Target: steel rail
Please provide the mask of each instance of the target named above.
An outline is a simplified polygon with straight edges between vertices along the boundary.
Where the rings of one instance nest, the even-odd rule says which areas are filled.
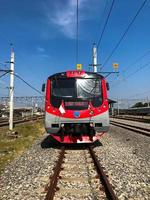
[[[50,184],[48,188],[48,191],[46,195],[45,200],[52,200],[54,196],[56,189],[56,187],[60,171],[61,171],[61,167],[63,160],[65,152],[65,148],[64,145],[61,149],[61,153],[60,153],[58,161],[55,167],[54,173],[51,179]]]
[[[150,137],[150,129],[142,127],[134,126],[136,125],[131,125],[119,122],[110,121],[110,124],[114,125],[115,126],[116,126],[129,130],[133,131],[146,136]]]
[[[92,147],[89,147],[89,150],[94,163],[100,179],[102,182],[105,188],[106,196],[107,194],[108,199],[114,200],[118,200],[118,199],[113,190],[111,185],[108,180],[108,179],[101,166],[94,152]]]
[[[41,119],[42,119],[44,118],[40,116],[41,117],[34,117],[30,118],[20,119],[14,121],[14,124],[17,124],[27,122],[34,120]],[[0,127],[7,126],[9,125],[9,121],[7,120],[8,121],[4,120],[6,121],[0,121]]]
[[[125,117],[121,116],[116,116],[118,117],[112,117],[115,119],[120,119],[133,121],[146,123],[150,123],[150,115],[149,118],[145,118],[146,116],[143,118],[138,117],[134,116],[136,117],[124,116]]]
[[[107,198],[113,200],[118,200],[117,196],[116,196],[110,183],[109,182],[109,181],[106,174],[104,172],[94,152],[92,147],[87,148],[89,149],[90,156],[91,156],[96,169],[100,180],[102,183],[104,187],[105,193]],[[54,173],[52,177],[50,177],[50,183],[47,190],[47,193],[44,200],[53,200],[55,195],[55,193],[57,190],[57,183],[60,177],[59,176],[60,172],[62,169],[62,165],[64,157],[65,152],[65,148],[64,145],[61,149],[57,163],[55,167],[54,168]]]

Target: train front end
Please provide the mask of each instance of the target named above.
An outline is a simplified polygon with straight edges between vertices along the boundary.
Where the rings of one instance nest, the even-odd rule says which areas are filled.
[[[47,132],[56,140],[62,143],[91,143],[95,141],[100,138],[103,133],[108,131],[109,125],[109,121],[108,104],[106,83],[104,77],[98,74],[90,72],[80,71],[68,71],[66,72],[58,73],[53,75],[48,78],[46,88],[45,118],[45,127]]]

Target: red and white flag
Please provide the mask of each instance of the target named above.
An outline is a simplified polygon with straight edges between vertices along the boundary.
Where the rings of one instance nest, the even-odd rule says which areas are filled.
[[[59,111],[62,113],[60,114],[64,114],[66,112],[65,109],[63,101],[62,100],[61,106],[60,104]]]

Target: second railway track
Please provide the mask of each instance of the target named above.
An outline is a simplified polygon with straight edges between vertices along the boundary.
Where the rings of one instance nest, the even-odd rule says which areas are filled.
[[[93,150],[94,149],[90,147],[85,149],[79,150],[69,150],[64,148],[66,147],[62,147],[59,157],[58,161],[54,169],[54,173],[52,177],[50,177],[50,182],[48,187],[47,188],[47,194],[45,198],[45,200],[60,199],[96,199],[94,200],[103,199],[117,199],[117,198],[114,192],[110,183],[109,183],[107,175],[104,172],[97,159]]]
[[[39,116],[35,117],[23,118],[16,119],[18,118],[15,118],[13,124],[17,124],[26,122],[33,121],[39,119],[43,119],[43,116]],[[1,119],[0,122],[0,127],[8,126],[9,125],[9,121],[4,119]]]
[[[146,128],[139,126],[141,125],[138,126],[133,124],[129,124],[128,122],[128,124],[123,122],[115,121],[110,120],[110,124],[112,124],[112,125],[120,127],[125,129],[130,130],[134,132],[136,132],[143,135],[150,137],[150,129],[145,127]]]

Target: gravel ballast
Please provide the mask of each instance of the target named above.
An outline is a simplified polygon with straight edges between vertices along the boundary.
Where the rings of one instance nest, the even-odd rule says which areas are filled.
[[[46,139],[45,141],[44,138],[48,136],[46,136],[40,140],[36,141],[36,142],[32,147],[19,157],[12,162],[5,170],[0,179],[0,184],[1,196],[2,200],[31,200],[42,199],[45,195],[44,187],[45,189],[48,182],[49,184],[49,178],[53,171],[53,168],[57,159],[57,157],[60,151],[59,148],[54,148],[49,146]],[[41,141],[42,139],[42,143],[41,145]]]
[[[146,123],[142,122],[134,121],[123,119],[111,118],[109,119],[113,122],[121,122],[128,125],[133,125],[139,127],[146,128],[150,130],[150,123]]]
[[[115,191],[119,199],[133,199],[140,200],[149,199],[150,193],[150,153],[149,155],[150,149],[150,138],[115,126],[111,126],[109,131],[101,140],[101,146],[95,148],[96,154],[98,157],[100,162],[105,169],[109,176],[109,179],[114,188]]]
[[[127,199],[131,199],[140,200],[149,199],[150,189],[149,185],[150,181],[150,154],[149,156],[150,148],[150,138],[118,127],[111,126],[109,132],[102,137],[99,144],[97,141],[94,149],[98,158],[105,170],[109,176],[109,179],[119,199],[123,200]],[[39,140],[28,150],[19,157],[12,162],[6,167],[4,172],[1,176],[0,180],[1,200],[36,200],[44,199],[46,192],[46,188],[49,181],[49,177],[53,172],[53,168],[57,159],[57,157],[60,151],[59,147],[48,143],[49,137],[48,139],[46,134],[44,137],[46,138],[43,143],[43,138]],[[72,198],[66,198],[67,200]]]

